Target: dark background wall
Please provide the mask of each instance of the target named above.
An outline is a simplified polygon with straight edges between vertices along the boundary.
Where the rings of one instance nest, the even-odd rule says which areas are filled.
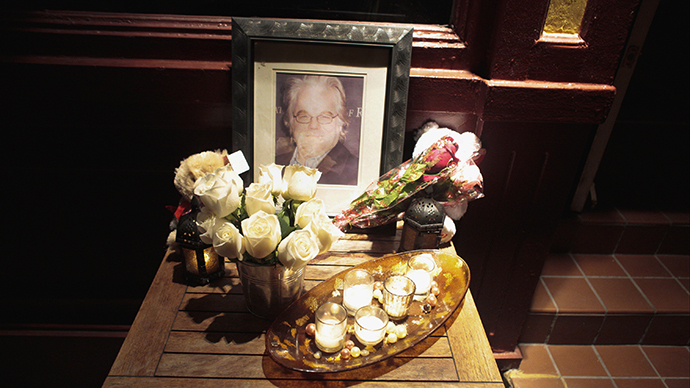
[[[3,241],[7,257],[2,285],[3,323],[89,323],[130,324],[162,257],[171,214],[165,208],[179,200],[172,182],[175,167],[188,155],[205,150],[230,147],[231,129],[229,70],[191,71],[182,67],[164,71],[151,65],[117,66],[46,65],[3,61],[0,68],[0,92],[4,102],[0,111],[5,135],[3,161],[3,199],[7,228]],[[661,1],[596,180],[600,205],[688,212],[689,123],[687,10],[687,3]],[[218,60],[230,62],[229,51],[219,54]],[[22,42],[3,42],[20,46]]]
[[[358,0],[344,2],[336,0],[297,0],[289,2],[278,0],[233,1],[209,0],[151,0],[147,1],[127,0],[8,0],[8,6],[21,9],[76,10],[80,11],[192,15],[254,17],[307,18],[318,19],[399,22],[409,23],[446,24],[450,22],[453,4],[453,0],[439,0],[431,2],[423,0],[402,0],[392,1]]]
[[[6,33],[7,22],[0,26],[0,121],[3,132],[3,213],[5,224],[2,241],[4,257],[0,287],[3,313],[0,317],[2,327],[32,324],[75,324],[130,325],[163,256],[171,215],[164,206],[176,204],[179,197],[171,181],[180,160],[199,151],[231,147],[230,71],[211,65],[204,71],[195,71],[180,65],[164,69],[148,62],[101,66],[69,62],[47,65],[40,62],[12,61],[4,57],[10,49],[21,52],[31,45]],[[599,207],[607,206],[688,212],[690,193],[690,106],[688,74],[688,3],[661,0],[596,179]],[[15,377],[28,386],[99,386],[115,356],[121,338],[106,337],[95,343],[93,339],[31,336],[3,337],[3,348],[14,360],[4,364],[3,379]],[[148,9],[94,8],[107,2],[56,2],[21,2],[47,8],[60,3],[63,9],[144,12]],[[196,52],[218,63],[231,62],[229,47],[220,39],[209,48],[194,44]],[[137,48],[117,41],[106,47],[93,47],[85,40],[83,46],[88,52],[109,53]],[[31,373],[39,363],[55,377],[47,383]],[[45,44],[58,62],[71,54],[50,43]],[[182,3],[165,2],[183,14],[209,14],[184,7]],[[177,58],[174,43],[168,53],[171,60],[194,60],[199,58]],[[33,39],[43,39],[40,34],[28,34]]]
[[[600,205],[645,210],[690,211],[690,88],[689,73],[685,68],[690,59],[690,40],[687,19],[690,10],[688,3],[662,0],[659,5],[640,56],[602,161],[595,182]]]

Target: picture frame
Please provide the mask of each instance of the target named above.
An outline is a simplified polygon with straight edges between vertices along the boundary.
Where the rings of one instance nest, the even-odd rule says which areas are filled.
[[[298,159],[298,153],[293,149],[300,144],[300,132],[294,112],[285,113],[294,105],[289,105],[284,91],[290,84],[321,81],[337,84],[346,101],[343,113],[326,114],[343,127],[338,143],[331,151],[311,160],[322,173],[317,195],[324,200],[328,215],[334,215],[349,207],[350,203],[381,175],[402,163],[413,28],[405,26],[306,20],[232,18],[232,150],[244,152],[250,169],[243,177],[245,184],[257,181],[260,165],[267,165],[282,160],[284,165]],[[305,116],[311,125],[321,124],[320,113]],[[335,154],[336,148],[348,155],[347,162]],[[312,154],[318,154],[317,142],[303,141],[315,148]]]

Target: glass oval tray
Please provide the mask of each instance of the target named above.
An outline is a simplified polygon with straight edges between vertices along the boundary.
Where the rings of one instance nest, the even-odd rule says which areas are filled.
[[[324,281],[303,295],[278,316],[266,333],[266,348],[271,358],[279,364],[291,369],[304,372],[320,373],[339,372],[361,367],[385,360],[421,342],[442,325],[452,314],[463,299],[469,286],[470,274],[468,266],[459,256],[438,250],[419,250],[384,256],[348,269]],[[328,302],[342,303],[342,287],[344,275],[349,271],[356,268],[363,268],[372,273],[376,281],[382,281],[391,274],[405,274],[408,257],[425,253],[433,255],[438,266],[434,278],[438,285],[440,291],[437,305],[426,314],[423,310],[423,302],[413,301],[410,307],[408,317],[400,321],[393,321],[397,324],[406,324],[408,335],[392,344],[383,342],[373,348],[369,347],[369,355],[346,359],[342,359],[338,353],[325,353],[315,356],[318,350],[312,337],[306,335],[305,328],[308,323],[314,322],[314,313],[319,305]],[[352,331],[353,317],[349,315],[347,339],[352,339],[357,347],[364,348],[356,339]],[[374,298],[372,304],[380,306],[379,302]]]

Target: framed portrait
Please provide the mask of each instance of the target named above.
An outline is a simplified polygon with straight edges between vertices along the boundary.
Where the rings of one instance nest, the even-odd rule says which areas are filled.
[[[232,35],[233,151],[241,150],[249,162],[250,170],[244,177],[246,184],[258,180],[259,166],[274,163],[282,165],[297,164],[317,168],[321,173],[317,195],[324,200],[329,214],[334,215],[347,208],[351,202],[382,174],[402,163],[402,158],[409,77],[412,36],[412,27],[383,26],[360,23],[271,19],[233,18]]]

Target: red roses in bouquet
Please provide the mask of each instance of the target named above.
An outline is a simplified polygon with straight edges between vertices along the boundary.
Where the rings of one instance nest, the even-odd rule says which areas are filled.
[[[365,228],[378,226],[393,222],[406,210],[412,198],[421,191],[431,192],[433,198],[444,206],[447,215],[456,220],[463,216],[469,201],[483,197],[483,179],[477,164],[483,153],[479,140],[471,131],[460,134],[447,129],[436,128],[421,137],[412,158],[380,177],[378,181],[369,186],[366,191],[352,202],[350,207],[335,217],[334,224],[342,230],[352,227]]]

